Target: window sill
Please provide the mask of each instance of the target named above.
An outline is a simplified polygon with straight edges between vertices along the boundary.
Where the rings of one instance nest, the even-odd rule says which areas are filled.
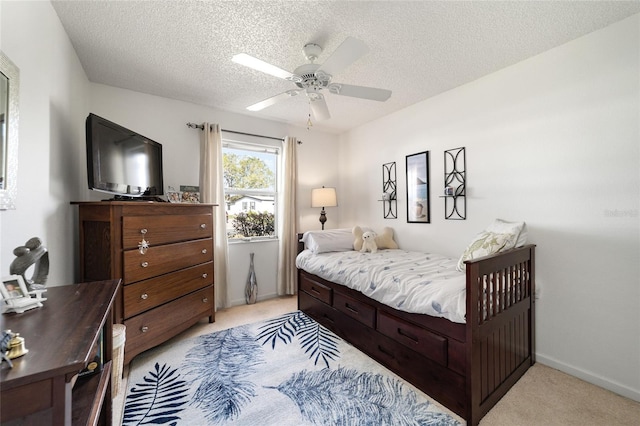
[[[249,238],[237,239],[228,239],[228,244],[232,245],[235,244],[259,243],[267,242],[278,241],[278,237],[247,237]]]

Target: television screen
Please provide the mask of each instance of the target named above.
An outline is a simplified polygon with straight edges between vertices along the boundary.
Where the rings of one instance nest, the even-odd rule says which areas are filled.
[[[105,192],[126,198],[164,195],[163,194],[162,145],[133,131],[91,113],[86,120],[87,161],[89,189]]]

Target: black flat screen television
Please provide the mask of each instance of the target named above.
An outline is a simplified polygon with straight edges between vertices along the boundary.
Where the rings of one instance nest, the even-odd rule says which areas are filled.
[[[86,120],[86,138],[88,181],[89,189],[114,194],[116,199],[143,198],[148,197],[152,198],[163,194],[162,144],[161,144],[94,114],[89,114]]]

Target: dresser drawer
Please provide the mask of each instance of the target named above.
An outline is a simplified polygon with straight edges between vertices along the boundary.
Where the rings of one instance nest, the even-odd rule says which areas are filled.
[[[338,310],[344,313],[350,317],[372,328],[375,328],[376,311],[374,307],[365,303],[342,294],[336,291],[334,294],[333,306]]]
[[[324,285],[312,280],[305,276],[302,276],[299,285],[301,290],[329,305],[333,304],[332,303],[332,289]]]
[[[212,285],[196,292],[188,294],[171,302],[124,321],[126,328],[125,359],[126,365],[136,355],[163,342],[190,327],[204,317],[214,315],[214,290]]]
[[[209,262],[205,264],[199,265],[161,276],[141,281],[124,286],[123,290],[124,306],[124,318],[129,318],[179,297],[183,295],[213,284],[213,262]]]
[[[123,249],[137,248],[143,237],[148,242],[151,247],[169,243],[184,241],[195,239],[211,238],[213,234],[213,218],[212,214],[200,214],[196,215],[180,215],[174,216],[170,215],[152,216],[126,216],[122,218],[122,227]]]
[[[171,244],[155,247],[151,247],[142,255],[138,249],[130,250],[124,252],[124,283],[128,284],[203,263],[213,261],[213,246],[212,239],[206,239],[187,242]]]
[[[378,331],[385,335],[409,348],[414,350],[443,365],[447,366],[447,339],[441,336],[419,327],[396,317],[383,311],[378,311],[377,327]]]

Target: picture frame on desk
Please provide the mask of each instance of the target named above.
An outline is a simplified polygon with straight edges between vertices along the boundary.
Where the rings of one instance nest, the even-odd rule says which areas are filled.
[[[2,278],[2,285],[0,285],[0,299],[5,301],[0,305],[2,308],[2,313],[8,313],[15,312],[19,314],[31,309],[38,308],[43,306],[42,302],[48,300],[41,295],[47,290],[37,290],[29,291],[25,283],[24,278],[20,275],[12,275]]]
[[[7,300],[8,299],[23,297],[29,297],[28,290],[24,281],[23,277],[19,275],[10,275],[2,278],[2,284],[0,287],[0,293],[3,299]]]

